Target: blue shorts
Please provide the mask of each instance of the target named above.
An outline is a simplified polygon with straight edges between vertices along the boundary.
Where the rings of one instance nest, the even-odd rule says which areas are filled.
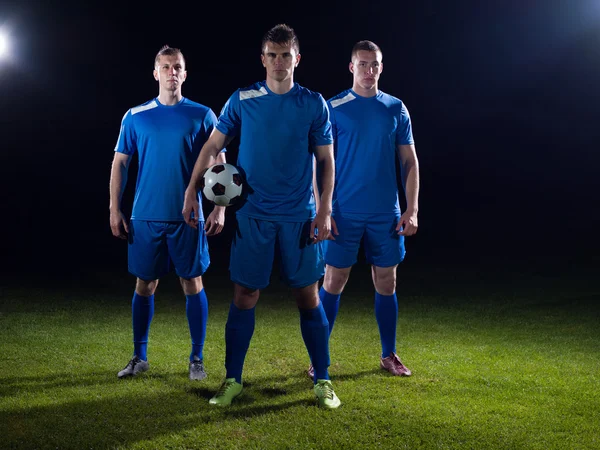
[[[143,280],[154,280],[160,278],[168,273],[172,262],[179,277],[189,279],[201,276],[206,270],[210,263],[207,240],[202,221],[198,225],[198,229],[194,229],[183,222],[161,222],[133,220],[129,224],[128,249],[128,264],[130,273]]]
[[[325,241],[324,247],[326,264],[338,268],[347,268],[352,266],[356,263],[361,241],[364,237],[364,248],[367,262],[378,267],[391,267],[399,264],[405,257],[404,237],[397,234],[396,228],[401,214],[389,214],[385,215],[379,214],[347,217],[337,213],[333,217],[336,223],[339,235],[335,236],[335,241]]]
[[[279,249],[280,274],[283,281],[292,288],[300,288],[308,286],[318,281],[324,274],[323,252],[321,243],[313,243],[310,237],[310,229],[311,221],[301,222],[275,222],[257,219],[237,214],[236,228],[231,247],[230,268],[231,280],[235,283],[251,289],[262,289],[269,285],[274,260],[276,243]]]

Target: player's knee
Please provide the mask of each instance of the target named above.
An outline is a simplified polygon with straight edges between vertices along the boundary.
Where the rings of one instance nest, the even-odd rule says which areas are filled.
[[[391,268],[381,268],[373,266],[372,270],[373,280],[374,286],[377,292],[382,295],[391,295],[395,292],[396,288],[396,272],[395,267]]]
[[[182,287],[183,291],[185,295],[193,295],[197,294],[202,291],[203,287],[202,279],[201,277],[197,277],[189,279],[184,278],[180,277],[180,283]]]
[[[300,288],[294,288],[293,293],[298,307],[304,309],[312,309],[318,306],[319,302],[318,291],[318,283],[316,282],[308,286]]]
[[[236,284],[234,286],[234,305],[240,309],[249,309],[253,308],[256,304],[258,300],[260,292],[258,289],[253,289],[249,288]]]
[[[327,265],[326,268],[323,285],[324,289],[329,293],[334,295],[341,294],[349,278],[351,268],[344,268],[342,269]]]
[[[144,280],[137,278],[135,291],[139,295],[148,297],[149,296],[154,295],[158,284],[159,279],[153,280]]]

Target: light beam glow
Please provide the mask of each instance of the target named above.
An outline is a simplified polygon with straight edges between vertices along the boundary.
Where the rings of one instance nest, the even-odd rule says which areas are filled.
[[[0,58],[3,58],[7,56],[9,51],[9,45],[8,38],[7,34],[3,32],[0,29]]]

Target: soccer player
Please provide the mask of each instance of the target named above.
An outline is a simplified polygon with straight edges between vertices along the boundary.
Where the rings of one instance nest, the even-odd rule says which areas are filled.
[[[195,216],[202,226],[195,230],[185,224],[181,210],[185,191],[198,155],[216,124],[216,115],[210,108],[192,101],[182,96],[182,86],[187,76],[184,57],[179,49],[165,46],[156,54],[153,74],[159,86],[159,96],[127,111],[123,118],[113,161],[110,182],[110,226],[114,236],[128,240],[128,271],[137,278],[132,304],[132,314],[134,350],[132,359],[118,374],[119,378],[134,376],[149,369],[147,350],[149,329],[154,314],[154,295],[160,278],[168,273],[172,261],[186,297],[186,310],[191,338],[189,376],[191,380],[203,380],[206,376],[203,361],[203,348],[205,339],[208,307],[201,277],[210,263],[206,236],[216,235],[222,230],[225,218],[224,207],[215,207],[205,221],[201,207],[197,209]],[[121,209],[122,194],[125,187],[130,157],[137,151],[139,165],[131,221],[127,221]],[[225,154],[221,152],[210,160],[225,162]]]
[[[324,242],[326,271],[319,295],[327,315],[330,333],[333,328],[338,311],[341,294],[349,278],[352,266],[356,263],[360,244],[362,239],[367,261],[370,265],[375,292],[375,314],[379,329],[382,351],[379,367],[397,376],[410,376],[411,372],[401,361],[396,352],[396,335],[398,311],[396,292],[396,268],[405,256],[404,238],[415,234],[418,227],[419,166],[413,139],[409,112],[401,100],[379,90],[378,83],[383,67],[381,48],[371,41],[359,41],[352,49],[349,69],[353,76],[353,87],[342,92],[328,101],[333,132],[336,171],[332,222],[338,233],[335,239]],[[398,155],[407,206],[402,215],[399,206],[396,161]],[[311,364],[307,374],[312,377],[314,369]]]
[[[230,307],[225,333],[226,345],[226,379],[209,404],[227,406],[243,391],[242,370],[255,325],[255,309],[260,291],[268,286],[277,244],[279,248],[282,278],[292,288],[300,314],[301,332],[310,357],[315,367],[314,392],[321,407],[333,409],[341,405],[329,379],[328,326],[325,313],[318,297],[318,282],[323,275],[322,242],[330,237],[332,195],[334,179],[334,167],[331,128],[327,106],[322,96],[295,83],[293,79],[294,71],[300,62],[299,43],[294,30],[286,24],[278,24],[264,35],[261,48],[261,61],[266,70],[266,80],[235,91],[224,106],[214,131],[202,150],[185,196],[184,218],[192,226],[196,226],[199,180],[212,159],[237,135],[241,135],[237,164],[245,174],[248,193],[246,201],[236,213],[236,230],[231,248],[230,275],[234,285],[234,297]],[[313,154],[322,169],[322,194],[320,211],[315,216],[315,203],[312,185],[312,166]]]

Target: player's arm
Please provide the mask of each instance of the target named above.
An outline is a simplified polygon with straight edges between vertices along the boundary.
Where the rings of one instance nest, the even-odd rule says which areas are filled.
[[[219,234],[223,230],[225,221],[225,207],[223,206],[214,205],[213,209],[206,219],[204,228],[207,236],[213,236]],[[220,151],[216,158],[215,164],[226,164],[226,151]],[[209,164],[209,168],[210,166],[213,164]]]
[[[128,169],[130,159],[129,155],[119,152],[115,152],[112,165],[109,188],[110,198],[109,211],[110,209],[110,226],[113,235],[122,239],[126,239],[128,231],[128,224],[126,219],[122,212],[121,207],[122,196],[126,185]]]
[[[312,183],[315,200],[315,203],[316,211],[319,211],[320,207],[320,196],[317,179],[317,161],[315,157],[313,157],[313,172]]]
[[[418,228],[418,203],[420,183],[419,164],[414,144],[407,144],[403,145],[397,145],[397,148],[402,170],[401,176],[405,193],[407,208],[401,217],[397,229],[400,235],[409,236],[415,234]]]
[[[197,228],[199,211],[199,204],[197,196],[200,189],[202,177],[208,168],[215,164],[218,157],[225,158],[221,151],[230,143],[233,138],[222,133],[218,129],[214,128],[209,138],[203,146],[194,167],[189,184],[185,192],[183,210],[182,212],[186,223],[192,227]]]
[[[322,192],[320,192],[319,199],[317,214],[311,226],[311,237],[316,240],[323,240],[328,239],[333,240],[331,216],[332,210],[332,202],[335,174],[335,166],[333,152],[333,144],[315,146],[315,152],[316,164],[320,166]],[[315,173],[318,171],[313,170],[313,184],[316,185]],[[315,227],[318,232],[315,237]],[[334,235],[338,231],[334,228]]]

